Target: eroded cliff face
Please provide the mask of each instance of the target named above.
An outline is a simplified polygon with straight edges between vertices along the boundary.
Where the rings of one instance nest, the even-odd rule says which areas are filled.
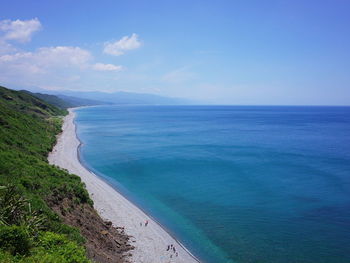
[[[132,243],[130,237],[125,233],[123,228],[113,226],[111,222],[104,221],[97,213],[90,204],[75,204],[73,197],[63,197],[56,193],[47,198],[47,203],[63,220],[67,224],[79,229],[81,233],[85,238],[88,257],[95,261],[103,263],[121,263],[130,262],[131,251],[134,247],[130,244]]]

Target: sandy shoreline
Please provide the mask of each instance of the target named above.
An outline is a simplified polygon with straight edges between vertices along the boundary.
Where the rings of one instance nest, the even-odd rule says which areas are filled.
[[[73,110],[69,110],[69,114],[64,118],[63,131],[59,137],[53,150],[48,157],[49,163],[68,170],[69,172],[80,176],[82,180],[85,184],[90,196],[94,202],[94,206],[102,218],[111,221],[114,225],[125,228],[126,233],[134,237],[132,244],[136,247],[132,252],[132,262],[139,263],[145,263],[184,262],[189,263],[194,262],[198,262],[184,247],[156,222],[146,214],[109,185],[81,164],[78,157],[78,149],[81,143],[77,138],[74,121],[75,114]],[[174,252],[166,251],[169,244],[171,244],[175,246],[178,257]],[[149,222],[147,227],[143,226],[146,221]],[[142,226],[139,225],[142,221]]]

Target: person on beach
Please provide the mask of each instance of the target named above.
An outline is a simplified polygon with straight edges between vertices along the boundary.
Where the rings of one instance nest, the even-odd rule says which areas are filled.
[[[173,245],[173,251],[175,254],[176,250],[175,247]]]
[[[168,252],[170,249],[170,245],[168,245],[167,250]]]
[[[148,224],[148,220],[146,220],[145,225],[146,228]]]

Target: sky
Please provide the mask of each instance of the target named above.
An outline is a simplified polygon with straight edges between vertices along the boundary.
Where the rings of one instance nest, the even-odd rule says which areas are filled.
[[[0,84],[9,88],[22,89],[40,88],[52,90],[101,91],[107,92],[124,91],[155,94],[190,99],[204,103],[260,105],[350,105],[350,0],[284,0],[200,1],[194,0],[94,1],[70,0],[50,1],[0,0]]]

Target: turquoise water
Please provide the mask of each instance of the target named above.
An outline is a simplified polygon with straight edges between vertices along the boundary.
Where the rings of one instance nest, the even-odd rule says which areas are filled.
[[[101,106],[76,110],[78,134],[83,143],[81,154],[82,161],[163,225],[199,258],[204,262],[216,263],[229,262],[290,263],[294,262],[335,263],[350,262],[350,107],[248,107],[218,106]]]

